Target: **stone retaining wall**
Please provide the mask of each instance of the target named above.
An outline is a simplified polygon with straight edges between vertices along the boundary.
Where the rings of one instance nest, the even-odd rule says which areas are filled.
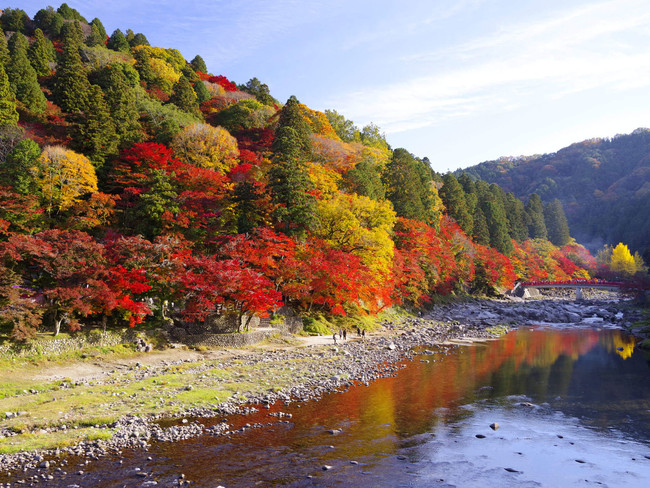
[[[187,345],[192,346],[221,347],[242,347],[252,345],[260,342],[273,335],[282,332],[277,329],[269,329],[261,330],[257,329],[247,333],[228,333],[222,334],[208,333],[193,335],[188,335],[183,338],[182,342]]]

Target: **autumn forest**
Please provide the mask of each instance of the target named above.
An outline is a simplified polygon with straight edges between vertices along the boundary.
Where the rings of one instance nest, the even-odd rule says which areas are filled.
[[[427,160],[390,145],[377,125],[359,126],[334,110],[314,111],[294,97],[278,101],[257,77],[239,85],[221,73],[211,74],[199,54],[187,62],[178,50],[150,46],[145,35],[126,29],[107,33],[99,18],[89,21],[64,3],[59,8],[45,7],[31,18],[20,8],[6,8],[0,18],[4,35],[0,36],[0,326],[3,333],[18,341],[28,340],[40,331],[76,330],[90,326],[119,327],[157,324],[170,318],[191,323],[226,314],[238,317],[237,328],[245,328],[247,316],[267,317],[285,306],[306,317],[323,316],[354,325],[394,305],[414,310],[449,294],[488,294],[511,287],[516,280],[562,280],[634,275],[646,271],[642,257],[622,244],[593,254],[572,238],[562,202],[557,198],[544,202],[537,193],[516,195],[471,174],[436,174]]]

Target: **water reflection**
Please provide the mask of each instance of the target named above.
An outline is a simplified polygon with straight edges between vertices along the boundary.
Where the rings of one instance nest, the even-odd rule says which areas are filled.
[[[472,486],[469,480],[477,477],[496,485],[518,486],[516,473],[489,465],[497,459],[517,461],[533,474],[520,486],[529,486],[536,475],[534,457],[548,455],[560,470],[584,475],[591,468],[565,456],[578,456],[567,441],[562,456],[552,449],[558,445],[557,428],[601,450],[589,455],[601,465],[611,456],[622,470],[633,456],[617,446],[624,438],[632,446],[645,445],[630,473],[650,468],[650,394],[649,369],[646,360],[633,349],[634,339],[620,330],[526,328],[510,333],[502,339],[470,347],[448,346],[426,351],[410,362],[394,377],[381,379],[367,386],[361,385],[303,405],[277,405],[252,417],[233,417],[234,427],[257,422],[271,425],[238,433],[229,439],[204,436],[178,444],[158,443],[147,452],[130,452],[117,470],[114,461],[101,461],[86,468],[101,478],[102,486],[140,486],[123,474],[137,466],[153,472],[153,477],[166,487],[182,472],[197,487],[229,486],[447,486],[452,472],[466,474],[465,483],[458,481],[459,486]],[[279,410],[293,414],[289,423],[267,414]],[[488,424],[495,419],[504,425],[501,429],[491,434]],[[494,436],[477,445],[477,431]],[[602,451],[605,437],[617,445]],[[595,470],[590,471],[606,485],[606,478]],[[521,455],[512,452],[519,443]],[[581,428],[590,434],[577,435]],[[324,464],[334,469],[323,471]]]

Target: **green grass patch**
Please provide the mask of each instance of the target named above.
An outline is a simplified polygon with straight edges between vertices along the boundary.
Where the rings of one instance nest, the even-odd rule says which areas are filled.
[[[509,332],[509,326],[507,325],[495,325],[497,326],[492,326],[485,329],[485,330],[491,334],[500,336],[505,334]]]
[[[97,429],[89,427],[87,428],[75,429],[46,433],[30,432],[4,438],[0,438],[0,454],[11,454],[26,451],[61,448],[71,446],[83,441],[108,440],[113,436],[115,430],[109,429]]]

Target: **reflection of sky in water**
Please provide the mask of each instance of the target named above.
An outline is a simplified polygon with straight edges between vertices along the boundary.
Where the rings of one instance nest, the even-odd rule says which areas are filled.
[[[249,422],[269,425],[235,434],[229,438],[205,436],[178,443],[155,443],[146,451],[125,451],[118,466],[116,459],[103,459],[83,467],[92,483],[84,485],[79,477],[65,479],[50,486],[136,486],[129,474],[137,467],[147,470],[160,486],[170,486],[182,471],[195,487],[305,486],[380,487],[552,487],[575,486],[650,487],[650,430],[650,388],[648,360],[633,348],[634,339],[619,330],[566,327],[562,329],[525,327],[497,340],[469,347],[422,347],[422,354],[404,364],[397,375],[339,393],[327,394],[319,401],[287,405],[279,404],[251,416],[229,418],[234,430]],[[267,414],[280,410],[292,414],[290,421],[280,422]],[[501,425],[496,432],[488,427],[493,421]]]

